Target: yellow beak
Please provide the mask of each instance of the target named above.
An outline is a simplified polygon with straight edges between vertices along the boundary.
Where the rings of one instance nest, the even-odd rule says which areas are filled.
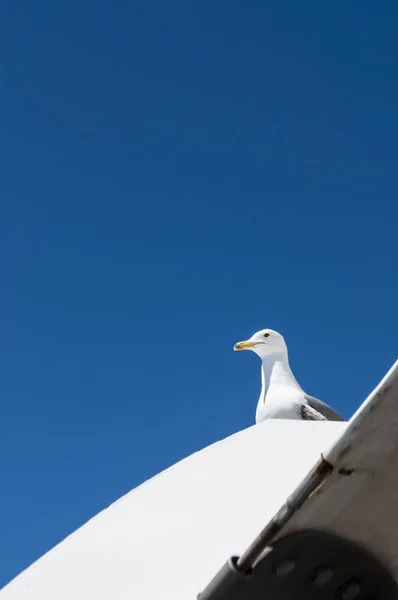
[[[256,345],[256,343],[249,340],[247,341],[243,341],[239,342],[234,345],[234,350],[237,351],[248,350],[253,349]]]

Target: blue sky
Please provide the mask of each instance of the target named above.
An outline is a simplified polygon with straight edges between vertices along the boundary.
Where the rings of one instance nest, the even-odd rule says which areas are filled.
[[[161,2],[5,0],[0,7],[1,90],[0,97],[1,220],[0,375],[2,433],[0,437],[0,586],[100,510],[149,477],[187,455],[253,423],[259,387],[259,362],[251,353],[233,354],[233,343],[266,326],[282,331],[289,345],[292,369],[307,392],[330,402],[348,418],[396,359],[398,141],[396,24],[398,9],[395,2],[335,3],[279,1]]]

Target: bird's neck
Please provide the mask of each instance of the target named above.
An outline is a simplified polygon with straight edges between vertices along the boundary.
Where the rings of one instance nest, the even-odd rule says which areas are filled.
[[[261,397],[264,401],[268,391],[277,385],[292,387],[302,390],[294,376],[290,368],[287,353],[279,354],[262,359],[262,388]]]

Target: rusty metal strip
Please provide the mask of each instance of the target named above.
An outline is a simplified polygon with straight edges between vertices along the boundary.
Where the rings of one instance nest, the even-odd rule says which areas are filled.
[[[333,471],[333,466],[321,456],[312,469],[270,522],[266,525],[250,546],[237,561],[237,567],[242,573],[247,573],[252,570],[266,548],[270,546],[275,537],[287,522],[316,490],[323,484]]]

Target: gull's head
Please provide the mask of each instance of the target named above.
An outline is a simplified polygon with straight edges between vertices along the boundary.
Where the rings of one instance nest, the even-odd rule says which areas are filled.
[[[254,352],[262,359],[275,355],[286,354],[287,350],[286,344],[282,335],[275,331],[270,329],[263,329],[263,330],[256,332],[250,339],[236,343],[234,346],[234,351],[250,350]]]

